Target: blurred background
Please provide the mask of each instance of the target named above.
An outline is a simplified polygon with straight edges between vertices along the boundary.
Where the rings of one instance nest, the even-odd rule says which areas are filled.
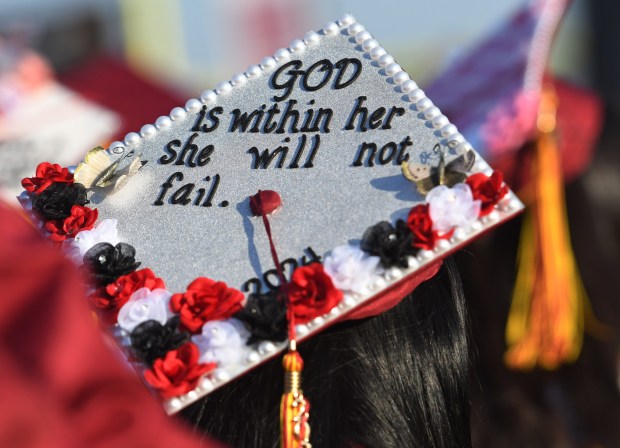
[[[73,165],[93,146],[110,144],[162,115],[253,64],[299,37],[349,12],[371,32],[421,87],[430,86],[446,68],[499,29],[527,2],[523,0],[439,0],[384,3],[372,1],[318,0],[313,2],[286,0],[1,0],[0,5],[0,189],[10,202],[21,191],[20,178],[31,175],[40,160]],[[521,221],[496,231],[459,256],[472,309],[472,332],[477,348],[471,358],[476,373],[472,381],[472,421],[475,447],[620,447],[619,347],[620,293],[612,278],[620,273],[620,179],[618,116],[620,112],[620,30],[620,4],[613,0],[574,0],[565,15],[553,44],[548,71],[584,94],[575,98],[575,116],[584,113],[579,104],[595,104],[583,119],[589,125],[586,154],[566,178],[566,205],[575,255],[595,314],[612,331],[585,337],[584,350],[577,361],[550,371],[516,372],[504,366],[504,330],[510,304]],[[515,38],[514,52],[522,51],[519,40]],[[519,164],[521,159],[512,157],[508,163]],[[569,126],[580,128],[580,118]]]

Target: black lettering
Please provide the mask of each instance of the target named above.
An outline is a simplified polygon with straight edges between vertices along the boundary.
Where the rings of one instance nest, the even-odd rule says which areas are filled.
[[[370,129],[377,129],[382,123],[382,119],[386,111],[385,107],[380,107],[371,113],[368,122]]]
[[[270,133],[274,131],[277,127],[277,123],[273,122],[273,117],[281,112],[276,102],[267,110],[266,117],[264,123],[263,132]]]
[[[219,174],[215,174],[211,183],[211,187],[206,200],[205,201],[202,205],[204,207],[211,207],[214,198],[220,183],[220,176]],[[209,176],[208,175],[205,179],[207,181],[211,180]]]
[[[177,152],[172,148],[176,147],[177,149],[181,147],[182,143],[181,140],[176,139],[171,141],[166,145],[165,145],[164,149],[169,155],[168,157],[165,155],[160,158],[159,161],[162,164],[168,164],[175,160],[177,156]]]
[[[256,110],[255,112],[260,112],[260,118],[256,119],[253,126],[250,130],[250,132],[255,133],[261,132],[260,131],[260,124],[262,119],[264,115],[264,111],[266,107],[265,103],[260,107],[260,111]]]
[[[301,263],[302,265],[306,265],[312,263],[322,263],[322,257],[316,254],[314,250],[309,246],[304,250],[310,255],[309,259],[308,260],[304,254],[301,259]]]
[[[359,128],[361,132],[366,132],[367,130],[365,123],[367,118],[368,110],[366,107],[362,107],[362,105],[367,98],[366,96],[359,96],[356,101],[356,104],[351,114],[347,123],[344,128],[346,130],[351,130],[355,128],[354,123],[359,113],[360,117]]]
[[[235,109],[230,113],[233,115],[229,132],[233,132],[239,128],[245,133],[252,120],[254,120],[253,126],[255,127],[258,125],[264,114],[264,111],[259,109],[253,111],[249,114],[246,112],[241,113],[240,109]]]
[[[202,167],[203,166],[204,166],[210,162],[210,158],[214,151],[214,146],[212,145],[206,145],[208,146],[204,147],[198,155],[197,160],[197,165]]]
[[[396,143],[392,142],[388,142],[383,146],[379,152],[378,157],[378,162],[382,165],[389,163],[395,156],[397,151],[397,147]]]
[[[333,72],[333,64],[327,59],[323,59],[318,61],[309,67],[302,79],[302,87],[309,91],[315,91],[320,89],[325,86],[331,77]],[[326,72],[322,80],[317,84],[313,86],[308,84],[308,78],[318,67],[320,72]]]
[[[407,152],[405,155],[405,151],[408,146],[412,146],[412,142],[411,137],[407,136],[400,142],[399,147],[399,151],[396,160],[396,164],[401,166],[402,162],[404,162],[409,160],[409,155]]]
[[[299,143],[295,154],[293,160],[289,166],[287,167],[290,169],[294,169],[299,168],[299,161],[303,152],[305,148],[307,138],[305,134],[302,134],[299,140]]]
[[[339,69],[339,71],[334,83],[334,89],[342,89],[347,87],[357,80],[361,73],[362,68],[362,64],[360,60],[355,58],[344,58],[335,63],[335,67]],[[342,79],[349,65],[353,65],[353,71],[350,78],[346,81],[342,83]]]
[[[202,121],[203,121],[206,115],[207,107],[205,104],[200,110],[198,116],[194,125],[191,129],[193,132],[197,132],[201,130]]]
[[[262,289],[262,285],[259,279],[257,278],[252,278],[244,283],[241,288],[242,290],[246,292],[250,292],[252,294],[257,294],[257,295],[261,294]],[[253,288],[250,287],[253,286]]]
[[[177,204],[188,205],[191,201],[190,196],[194,188],[195,184],[189,183],[182,186],[172,195],[171,199],[171,203],[176,205]]]
[[[303,74],[303,71],[297,70],[302,66],[302,62],[298,60],[293,60],[283,65],[275,71],[271,78],[271,83],[272,87],[278,90],[285,90],[281,96],[274,96],[273,98],[276,102],[284,100],[289,97],[292,92],[293,87],[298,76]],[[286,81],[281,83],[279,79],[280,75],[286,71],[289,76]],[[288,70],[291,66],[295,69]]]
[[[200,130],[203,132],[211,132],[218,128],[220,121],[218,115],[222,114],[224,110],[222,106],[218,106],[210,110],[207,116],[208,120],[212,123],[211,126],[207,126],[207,124],[203,124]]]
[[[298,102],[295,100],[289,100],[281,118],[278,129],[277,128],[276,133],[286,133],[286,124],[289,118],[294,118],[290,126],[290,132],[295,133],[299,132],[297,125],[300,116],[299,111],[295,110],[294,105]]]
[[[396,116],[403,116],[405,113],[405,109],[400,107],[397,107],[393,106],[390,111],[387,117],[386,118],[385,123],[382,128],[383,129],[391,129],[391,123],[392,119]]]
[[[333,110],[329,108],[325,109],[319,108],[315,116],[314,123],[312,127],[308,128],[302,126],[301,132],[318,132],[329,133],[330,131],[329,127],[331,120],[333,116]],[[322,130],[320,125],[322,119]]]
[[[265,149],[260,155],[259,150],[255,147],[250,148],[247,152],[254,156],[252,169],[256,169],[261,168],[265,169],[269,167],[274,158],[278,155],[280,156],[277,166],[278,168],[282,168],[284,161],[288,151],[288,146],[280,146],[270,153],[269,149]]]
[[[198,135],[197,131],[189,137],[175,163],[175,165],[184,165],[185,163],[184,159],[189,152],[187,159],[187,167],[196,167],[194,160],[198,147],[193,141]]]
[[[375,165],[373,160],[375,156],[377,149],[377,144],[370,142],[365,142],[360,145],[360,149],[356,158],[354,162],[353,161],[353,166],[362,166],[364,165],[363,161],[364,155],[367,149],[371,149],[367,160],[367,166],[372,167]]]
[[[200,205],[206,191],[204,188],[199,188],[197,191],[196,199],[194,201],[193,205],[197,206]]]
[[[319,148],[320,144],[320,136],[315,134],[314,139],[314,145],[303,168],[311,168],[315,165],[313,165],[313,161]]]
[[[172,186],[172,182],[175,180],[183,181],[183,174],[180,172],[176,172],[171,175],[168,178],[161,186],[161,190],[159,195],[153,205],[158,206],[164,205],[163,200],[167,192]]]

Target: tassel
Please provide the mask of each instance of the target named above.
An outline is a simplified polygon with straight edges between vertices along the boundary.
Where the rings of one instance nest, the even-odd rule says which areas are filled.
[[[267,215],[275,211],[281,204],[281,198],[277,192],[270,190],[263,191],[259,190],[257,194],[250,197],[250,209],[255,216],[261,216],[268,237],[272,259],[275,265],[280,282],[279,297],[287,304],[287,321],[288,327],[289,349],[283,358],[284,378],[284,390],[281,401],[280,412],[281,438],[280,448],[313,448],[309,440],[310,436],[309,417],[309,403],[304,397],[301,388],[301,373],[303,369],[303,361],[296,349],[295,315],[288,303],[288,297],[286,293],[286,280],[277,253],[269,221]]]
[[[310,435],[310,428],[308,423],[309,413],[309,403],[304,397],[301,388],[301,372],[303,368],[303,360],[292,344],[292,348],[289,351],[283,358],[283,366],[285,374],[285,387],[281,402],[280,412],[281,434],[281,448],[312,448],[309,441]]]
[[[560,155],[554,133],[556,128],[557,98],[553,91],[545,90],[541,99],[537,123],[539,134],[532,166],[531,192],[532,203],[524,219],[518,254],[518,271],[506,331],[508,349],[505,355],[505,363],[513,369],[530,370],[537,366],[550,370],[556,369],[563,363],[569,363],[577,360],[582,347],[584,328],[584,316],[588,315],[590,322],[593,317],[571,246],[565,203]]]

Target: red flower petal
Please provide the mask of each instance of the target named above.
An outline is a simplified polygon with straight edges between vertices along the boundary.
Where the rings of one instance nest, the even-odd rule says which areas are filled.
[[[474,200],[481,200],[481,207],[480,216],[484,216],[492,212],[496,204],[505,196],[508,191],[508,187],[503,183],[503,174],[498,171],[494,171],[490,177],[485,175],[484,173],[476,173],[469,176],[466,181],[470,188],[471,189]]]
[[[170,301],[170,307],[172,311],[179,314],[181,322],[188,330],[194,333],[198,333],[206,321],[217,320],[227,319],[243,308],[242,303],[244,296],[241,292],[233,288],[229,288],[225,282],[218,282],[205,277],[200,277],[191,282],[185,293],[173,294]]]
[[[73,183],[74,179],[73,175],[65,168],[57,164],[52,164],[48,162],[43,162],[38,165],[35,177],[22,179],[22,185],[27,192],[34,193],[39,193],[54,183]]]
[[[290,282],[287,286],[286,290],[289,302],[296,320],[299,323],[306,323],[319,316],[326,314],[342,300],[343,293],[334,286],[331,279],[324,270],[323,266],[319,263],[312,263],[308,265],[299,267],[294,271]]]
[[[433,250],[438,239],[448,239],[452,236],[454,229],[449,232],[440,235],[437,231],[433,230],[433,223],[430,216],[428,204],[419,204],[411,209],[408,216],[407,224],[414,237],[412,245],[418,248],[428,250]]]
[[[180,395],[189,392],[195,388],[200,377],[216,368],[216,363],[202,364],[198,364],[199,350],[197,346],[191,342],[187,342],[176,350],[171,350],[162,358],[155,360],[152,368],[145,371],[144,376],[145,380],[153,387],[158,390],[164,398],[168,398]]]

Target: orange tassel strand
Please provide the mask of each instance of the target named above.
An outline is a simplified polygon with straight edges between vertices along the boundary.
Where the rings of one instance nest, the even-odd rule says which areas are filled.
[[[546,90],[541,99],[537,123],[539,134],[532,168],[531,193],[532,204],[524,220],[518,254],[518,272],[506,330],[507,350],[505,361],[509,367],[522,370],[529,370],[537,366],[550,370],[557,369],[562,363],[575,361],[579,355],[582,347],[584,327],[584,315],[588,313],[588,299],[580,277],[571,245],[565,206],[560,156],[554,133],[556,128],[557,97],[554,92]]]
[[[294,349],[295,345],[291,344],[291,348],[288,353],[283,356],[283,366],[285,373],[285,389],[281,401],[280,415],[281,425],[281,448],[312,448],[309,441],[310,433],[310,428],[308,423],[309,413],[309,404],[303,395],[301,388],[301,372],[303,369],[303,361],[299,353]]]

